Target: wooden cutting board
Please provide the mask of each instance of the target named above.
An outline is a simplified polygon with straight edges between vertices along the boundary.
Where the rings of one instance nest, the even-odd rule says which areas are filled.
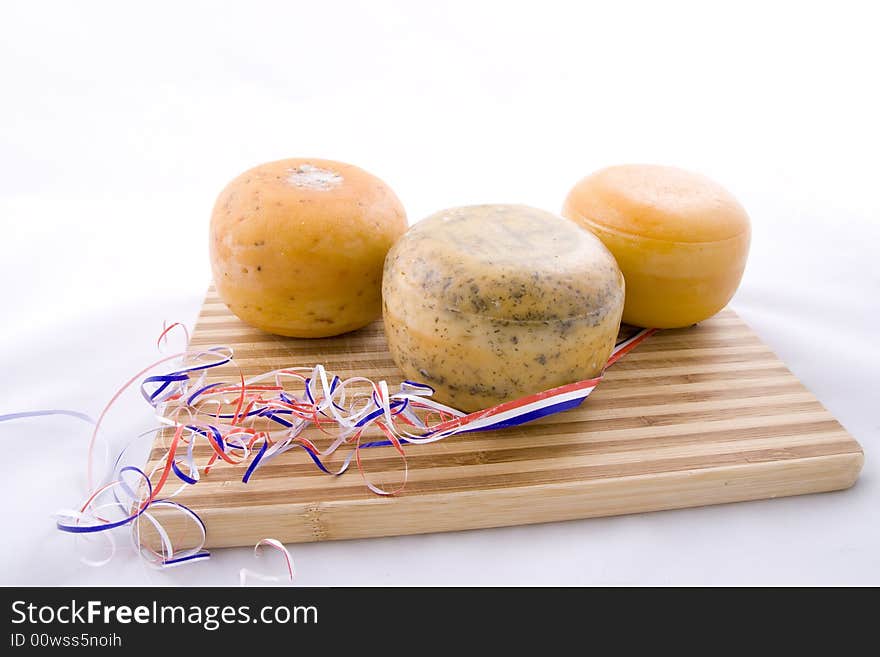
[[[695,327],[658,332],[608,370],[602,383],[579,408],[509,430],[462,435],[435,444],[406,447],[410,479],[402,494],[384,498],[369,491],[355,468],[337,478],[321,473],[302,450],[291,450],[261,467],[247,485],[241,482],[245,467],[221,463],[174,499],[196,510],[207,526],[207,547],[250,545],[267,536],[290,543],[471,529],[643,512],[846,489],[855,483],[863,464],[862,448],[733,311],[727,310]],[[357,375],[387,380],[394,390],[402,378],[386,348],[381,321],[344,337],[306,340],[277,337],[248,327],[231,314],[211,288],[191,339],[192,348],[229,344],[245,377],[281,367],[323,365],[343,378]],[[400,481],[400,460],[390,448],[362,450],[367,469],[378,481]],[[180,548],[191,539],[192,530],[175,515],[163,520]],[[213,369],[210,381],[237,381],[237,370],[229,367]],[[150,455],[153,464],[166,453],[158,444]],[[345,454],[337,452],[330,463],[340,463]]]

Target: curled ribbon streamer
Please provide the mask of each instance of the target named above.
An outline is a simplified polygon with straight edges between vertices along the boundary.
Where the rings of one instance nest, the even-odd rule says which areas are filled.
[[[272,538],[263,538],[254,546],[254,556],[259,557],[264,546],[270,547],[282,553],[284,557],[287,574],[289,581],[293,581],[295,573],[292,557],[286,547],[279,540]],[[242,568],[239,573],[241,587],[246,585],[248,577],[255,578],[265,582],[279,582],[283,578],[276,576],[261,574],[246,568]]]
[[[59,530],[75,534],[95,534],[130,525],[133,546],[150,564],[165,568],[208,558],[205,524],[194,511],[172,499],[204,478],[219,460],[233,465],[248,462],[242,479],[246,483],[269,461],[291,449],[303,449],[320,470],[335,477],[345,473],[354,460],[367,487],[376,494],[393,495],[405,489],[408,471],[404,446],[436,442],[461,434],[512,427],[580,405],[600,383],[602,376],[557,387],[469,414],[432,400],[432,387],[406,380],[392,393],[385,381],[374,382],[366,377],[332,378],[322,365],[277,369],[246,379],[239,368],[235,383],[205,382],[209,370],[228,364],[236,368],[231,347],[217,346],[199,350],[190,350],[163,357],[134,375],[113,395],[95,422],[77,411],[52,410],[0,415],[0,421],[40,415],[65,414],[92,421],[95,426],[89,443],[87,467],[90,495],[78,511],[62,513],[57,523]],[[103,421],[121,394],[140,379],[139,393],[153,408],[161,428],[141,435],[137,438],[174,431],[164,453],[149,473],[133,466],[121,466],[124,449],[117,458],[110,481],[93,488],[92,452]],[[403,474],[401,485],[388,490],[373,483],[366,473],[360,450],[390,446],[402,460]],[[177,513],[195,525],[200,538],[194,546],[179,550],[153,512],[154,507]],[[616,344],[607,362],[606,370],[655,331],[647,328]],[[290,578],[293,574],[292,560],[284,546],[274,539],[265,539],[254,546],[257,555],[264,545],[285,552]],[[144,545],[141,523],[147,522],[158,536],[159,550]],[[326,460],[344,445],[352,448],[338,467],[329,468]],[[302,432],[312,426],[330,441],[322,449]],[[210,458],[199,464],[193,450],[198,441],[210,447]],[[180,362],[174,370],[161,374],[147,374],[170,360]],[[177,323],[164,326],[156,345],[163,345],[172,329],[183,326]],[[125,479],[126,473],[137,475],[140,485],[133,488]],[[159,498],[169,481],[180,482],[175,489]],[[367,440],[365,434],[373,426],[382,437]],[[243,568],[240,575],[243,584],[247,576],[266,578]],[[102,501],[112,493],[113,502]]]
[[[57,415],[68,416],[80,419],[91,424],[95,424],[95,420],[88,415],[75,410],[57,409],[49,409],[45,410],[31,411],[13,413],[0,415],[0,422],[4,421],[36,417]]]

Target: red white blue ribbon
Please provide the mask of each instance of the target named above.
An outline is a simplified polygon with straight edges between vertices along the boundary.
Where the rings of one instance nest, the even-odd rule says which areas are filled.
[[[89,446],[88,477],[91,494],[78,509],[59,514],[57,529],[77,535],[93,535],[128,526],[136,550],[150,562],[166,568],[204,559],[210,555],[203,548],[208,530],[195,511],[173,500],[177,494],[205,478],[218,461],[246,465],[242,479],[246,484],[264,464],[291,449],[303,449],[319,469],[332,476],[342,475],[354,460],[369,490],[384,496],[401,492],[407,481],[405,446],[432,443],[462,434],[496,430],[515,426],[579,406],[600,383],[603,375],[533,394],[468,415],[431,399],[434,392],[428,385],[405,380],[393,394],[386,383],[356,376],[345,380],[329,375],[323,366],[276,369],[246,380],[240,371],[236,381],[206,383],[206,375],[216,367],[235,364],[231,347],[218,346],[164,357],[132,376],[113,396],[96,421],[76,411],[54,410],[0,415],[0,421],[50,414],[67,414],[87,420],[95,425]],[[168,433],[167,451],[149,472],[123,462],[127,448],[119,454],[110,477],[102,485],[93,485],[92,453],[104,419],[124,391],[138,382],[141,397],[153,408],[160,427],[133,439],[153,441]],[[387,490],[371,482],[360,456],[361,450],[391,446],[403,461],[403,476],[399,486]],[[200,540],[186,548],[177,547],[152,511],[159,508],[182,515],[196,527]],[[606,364],[606,369],[652,334],[654,329],[644,329],[617,343]],[[275,539],[265,539],[256,545],[257,554],[265,546],[284,552],[290,579],[294,574],[289,553]],[[141,536],[145,522],[158,537],[158,549],[148,546]],[[347,445],[350,449],[340,465],[330,468],[327,458]],[[199,463],[193,449],[198,442],[209,446],[211,456]],[[151,374],[160,365],[173,361],[178,364],[170,372]],[[316,427],[325,439],[308,438],[304,431]],[[160,346],[170,330],[181,325],[166,326],[159,340]],[[242,581],[249,575],[265,578],[244,569]],[[115,545],[110,534],[111,556]],[[368,440],[367,431],[378,435]]]

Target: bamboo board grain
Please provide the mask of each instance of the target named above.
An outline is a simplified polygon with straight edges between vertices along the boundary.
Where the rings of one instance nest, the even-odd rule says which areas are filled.
[[[207,547],[251,545],[267,535],[289,543],[434,532],[545,522],[716,504],[845,489],[854,484],[864,461],[861,447],[732,310],[726,310],[696,327],[658,332],[609,370],[600,386],[579,408],[509,430],[459,436],[436,444],[408,447],[409,481],[403,494],[383,498],[369,491],[355,470],[334,479],[318,471],[302,450],[291,451],[264,465],[247,485],[240,481],[246,467],[221,464],[175,499],[198,512],[207,526]],[[323,365],[343,378],[356,375],[385,380],[395,388],[402,378],[386,349],[381,321],[352,334],[328,339],[298,340],[270,335],[242,324],[210,289],[191,339],[191,347],[230,344],[245,377],[280,367]],[[371,474],[391,480],[399,476],[399,459],[386,447],[363,452]],[[189,541],[193,531],[177,515],[164,520],[179,546]],[[208,381],[237,379],[237,370],[217,368]],[[150,455],[153,463],[165,453],[159,444]]]

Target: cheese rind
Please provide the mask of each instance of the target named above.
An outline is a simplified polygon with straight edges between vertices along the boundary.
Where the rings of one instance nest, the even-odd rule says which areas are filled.
[[[750,241],[750,222],[746,212],[733,196],[718,184],[702,176],[671,167],[643,165],[626,165],[603,169],[581,180],[571,191],[564,204],[563,214],[595,234],[615,256],[627,282],[627,294],[623,317],[624,322],[642,327],[673,328],[687,326],[710,317],[726,305],[738,287],[746,262]]]
[[[323,159],[290,159],[262,164],[238,176],[221,192],[213,210],[210,232],[210,252],[214,281],[219,294],[234,314],[247,323],[271,333],[295,337],[326,337],[361,328],[381,315],[381,277],[384,258],[392,244],[408,228],[404,209],[392,190],[378,178],[353,165]]]
[[[434,386],[437,399],[465,411],[473,411],[553,387],[599,375],[617,338],[624,297],[624,280],[613,257],[595,236],[556,215],[529,207],[513,205],[483,205],[444,210],[414,225],[393,247],[386,258],[383,279],[383,312],[387,340],[393,359],[409,378]]]

